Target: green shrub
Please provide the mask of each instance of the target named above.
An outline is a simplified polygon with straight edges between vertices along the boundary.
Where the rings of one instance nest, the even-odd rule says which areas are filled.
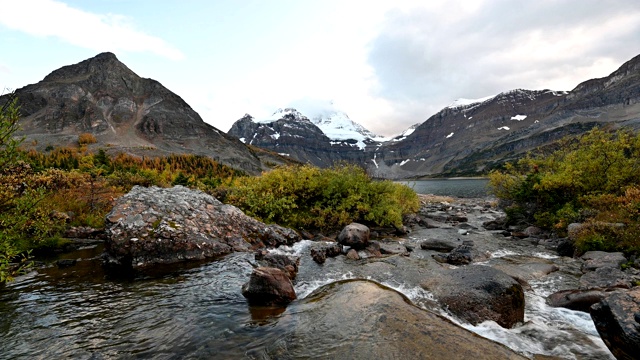
[[[419,201],[415,192],[406,186],[387,181],[372,181],[362,168],[351,165],[338,166],[328,169],[320,169],[309,165],[279,167],[256,178],[252,177],[239,178],[226,193],[226,201],[239,207],[249,215],[268,223],[274,223],[300,229],[336,229],[355,221],[382,226],[402,226],[402,215],[418,210]]]
[[[552,151],[539,151],[522,159],[515,164],[508,164],[503,171],[495,171],[490,174],[490,184],[495,195],[500,198],[504,206],[510,223],[534,224],[557,231],[559,235],[565,235],[567,225],[573,222],[602,223],[624,223],[625,228],[595,226],[585,227],[591,230],[580,235],[577,245],[582,250],[621,250],[629,252],[640,248],[631,239],[640,239],[640,233],[637,225],[639,218],[637,210],[640,206],[640,196],[633,191],[640,182],[640,136],[625,130],[610,132],[596,128],[576,138],[566,138],[557,144]]]

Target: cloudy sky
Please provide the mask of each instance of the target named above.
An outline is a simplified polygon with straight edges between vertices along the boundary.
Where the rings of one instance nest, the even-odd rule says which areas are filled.
[[[606,76],[640,52],[640,0],[472,0],[468,1],[372,0],[181,0],[0,0],[0,88],[16,89],[39,81],[52,71],[62,66],[75,63],[109,50],[140,76],[156,79],[183,98],[209,123],[224,131],[247,112],[257,118],[266,118],[279,107],[296,106],[303,112],[315,110],[330,103],[372,131],[384,135],[397,134],[413,124],[421,122],[458,98],[480,98],[517,88],[570,90],[583,80]]]

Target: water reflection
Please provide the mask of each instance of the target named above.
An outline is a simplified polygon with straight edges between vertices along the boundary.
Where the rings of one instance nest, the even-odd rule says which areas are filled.
[[[420,194],[430,194],[463,198],[484,197],[489,195],[488,188],[489,180],[484,178],[471,178],[467,179],[438,179],[407,181],[402,181],[398,182],[410,187]]]

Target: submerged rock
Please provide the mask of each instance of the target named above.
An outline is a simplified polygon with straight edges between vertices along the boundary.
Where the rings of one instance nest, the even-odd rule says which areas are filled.
[[[148,188],[135,186],[129,193],[118,199],[115,206],[106,218],[105,265],[138,268],[190,260],[200,260],[217,257],[236,251],[246,251],[267,246],[290,245],[301,239],[295,231],[275,225],[267,225],[246,215],[236,207],[224,204],[206,193],[181,186],[166,189],[155,187]]]
[[[242,288],[242,294],[248,301],[252,305],[266,306],[285,305],[296,299],[296,295],[290,279],[284,271],[278,268],[266,267],[259,267],[254,269],[248,282]]]
[[[491,320],[506,328],[510,328],[524,320],[524,310],[525,302],[523,289],[520,283],[502,271],[486,266],[466,266],[448,271],[436,277],[425,280],[420,286],[433,293],[434,297],[450,311],[458,317],[475,325],[487,320]]]
[[[353,280],[332,283],[317,290],[309,296],[290,306],[280,320],[280,325],[290,331],[280,343],[271,345],[266,351],[268,358],[370,359],[525,359],[518,354],[502,345],[479,336],[434,313],[416,307],[405,297],[396,291],[374,282],[363,280]]]
[[[591,307],[591,316],[598,331],[602,339],[617,359],[637,359],[640,352],[640,286],[631,290],[612,292],[598,303]]]

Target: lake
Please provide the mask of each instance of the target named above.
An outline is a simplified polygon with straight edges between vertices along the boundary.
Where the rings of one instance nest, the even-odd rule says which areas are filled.
[[[409,181],[398,181],[410,187],[420,194],[431,194],[445,196],[450,196],[462,198],[484,197],[489,196],[488,188],[489,180],[485,178],[453,178],[449,179],[436,179]]]

